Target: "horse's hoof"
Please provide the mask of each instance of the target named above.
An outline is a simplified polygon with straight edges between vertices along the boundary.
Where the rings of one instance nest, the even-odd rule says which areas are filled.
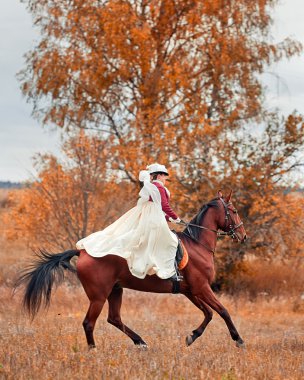
[[[239,340],[237,341],[236,342],[236,347],[244,349],[246,348],[245,342],[243,340]]]
[[[193,339],[191,335],[188,335],[186,338],[186,345],[189,346],[193,343]]]
[[[136,347],[141,350],[148,350],[148,345],[146,344],[137,344]]]

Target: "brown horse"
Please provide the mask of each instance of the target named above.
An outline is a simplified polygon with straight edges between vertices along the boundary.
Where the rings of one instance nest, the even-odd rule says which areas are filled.
[[[50,302],[51,292],[54,282],[60,282],[64,276],[64,269],[75,271],[69,260],[74,256],[79,256],[77,263],[77,274],[90,301],[90,305],[83,323],[88,345],[91,348],[95,347],[93,332],[96,321],[107,299],[109,305],[108,322],[116,327],[129,336],[136,345],[146,346],[145,341],[122,322],[120,312],[122,301],[123,287],[140,291],[160,293],[173,293],[173,283],[169,280],[163,280],[154,275],[140,279],[131,275],[126,260],[118,256],[109,255],[99,258],[92,257],[83,250],[70,250],[57,254],[51,254],[40,250],[39,258],[20,278],[17,282],[17,286],[26,282],[26,288],[24,298],[24,305],[30,313],[34,317],[43,303],[46,307]],[[237,241],[242,242],[246,241],[246,232],[235,208],[230,201],[231,193],[225,199],[219,191],[218,197],[204,205],[179,236],[187,250],[189,255],[189,261],[182,273],[184,280],[180,284],[179,292],[185,296],[204,313],[204,319],[198,328],[186,337],[186,345],[190,345],[201,335],[212,318],[212,309],[216,311],[224,320],[234,341],[238,347],[243,347],[244,343],[232,321],[228,312],[215,296],[210,286],[214,276],[214,253],[218,234],[228,235]],[[224,232],[218,233],[219,228]]]

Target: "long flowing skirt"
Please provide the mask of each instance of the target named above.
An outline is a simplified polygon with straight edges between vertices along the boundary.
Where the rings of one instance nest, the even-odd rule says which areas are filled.
[[[103,230],[92,234],[78,241],[76,245],[77,249],[85,249],[87,253],[94,257],[102,257],[109,254],[117,255],[126,259],[131,273],[138,278],[143,278],[147,275],[157,274],[161,278],[165,279],[173,276],[175,272],[174,263],[176,251],[178,243],[177,238],[174,233],[170,231],[164,215],[160,207],[153,202],[140,200],[137,205],[122,216],[116,221]]]

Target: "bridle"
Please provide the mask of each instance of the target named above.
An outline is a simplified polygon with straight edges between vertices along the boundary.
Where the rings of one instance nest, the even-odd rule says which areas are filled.
[[[224,207],[225,213],[225,222],[224,231],[219,233],[221,234],[219,235],[227,235],[231,237],[233,239],[240,241],[240,240],[235,231],[243,225],[243,222],[240,222],[240,223],[236,225],[233,220],[230,214],[229,210],[229,206],[233,205],[232,204],[231,202],[226,203],[223,199],[224,198],[219,198],[221,201]],[[232,211],[236,214],[237,214],[237,210],[234,208]]]
[[[182,233],[201,245],[214,254],[216,250],[213,250],[202,243],[195,237],[189,227],[193,227],[213,232],[218,236],[229,236],[233,239],[240,241],[239,237],[236,233],[236,230],[242,226],[243,222],[238,223],[240,224],[235,224],[229,212],[229,207],[233,204],[230,202],[226,203],[220,196],[218,199],[222,202],[224,208],[225,216],[225,223],[224,227],[222,231],[220,231],[195,224],[183,222],[182,224],[186,226],[186,229]],[[237,213],[237,209],[233,209],[233,213]]]

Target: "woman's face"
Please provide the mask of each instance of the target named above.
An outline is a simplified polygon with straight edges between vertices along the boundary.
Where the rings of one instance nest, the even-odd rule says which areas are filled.
[[[157,178],[157,179],[163,183],[165,185],[167,178],[168,177],[164,174],[159,174]]]

